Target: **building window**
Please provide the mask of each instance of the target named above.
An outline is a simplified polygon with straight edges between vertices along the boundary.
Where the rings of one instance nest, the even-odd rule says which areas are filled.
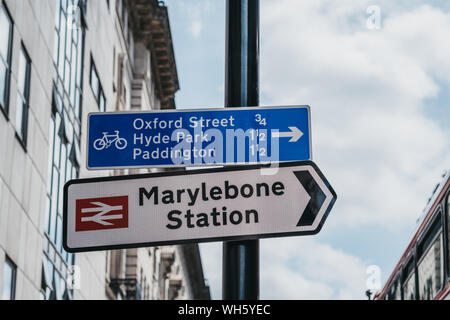
[[[123,84],[123,101],[125,108],[127,104],[127,92],[125,84]]]
[[[15,299],[15,295],[16,273],[16,267],[14,263],[7,257],[6,258],[3,268],[3,277],[2,300],[13,300]]]
[[[4,5],[0,5],[0,108],[7,116],[8,112],[9,88],[10,78],[11,56],[12,39],[13,29],[13,25],[12,20],[9,14]]]
[[[90,85],[97,103],[100,111],[104,112],[106,109],[106,101],[102,86],[100,82],[100,81],[97,70],[93,61],[92,56],[91,58],[90,79]]]
[[[112,69],[113,79],[115,75],[115,73],[116,65],[115,67],[116,61],[116,50],[114,45],[113,48],[113,56]]]
[[[79,173],[81,118],[83,67],[85,24],[68,26],[67,21],[71,21],[70,12],[73,11],[73,6],[78,6],[82,21],[85,10],[79,6],[84,6],[84,1],[73,0],[63,1],[57,0],[57,6],[55,24],[55,44],[54,67],[56,71],[56,77],[54,81],[52,103],[52,115],[49,131],[49,144],[46,209],[44,254],[42,267],[41,298],[46,300],[63,299],[71,299],[72,295],[70,287],[67,283],[68,276],[74,261],[74,255],[67,252],[63,249],[62,242],[63,225],[62,221],[63,205],[63,187],[68,180],[77,178]]]
[[[418,246],[418,255],[419,253],[418,268],[419,298],[423,300],[432,300],[440,290],[442,285],[443,275],[443,243],[442,230],[441,215],[439,214],[424,238]]]
[[[63,222],[63,194],[64,184],[71,179],[77,178],[79,174],[79,142],[76,138],[74,128],[69,119],[65,110],[59,112],[55,110],[54,111],[50,127],[50,139],[49,158],[51,161],[49,168],[47,195],[47,212],[45,228],[45,233],[47,241],[46,259],[44,259],[43,274],[45,277],[46,281],[42,283],[41,293],[43,298],[48,299],[60,299],[64,296],[69,297],[71,293],[63,293],[66,289],[64,282],[67,277],[67,273],[74,260],[74,255],[64,251],[62,244]],[[54,257],[52,260],[47,257]],[[64,286],[64,290],[60,288]]]
[[[127,14],[126,6],[123,0],[121,2],[121,8],[120,6],[121,12],[121,20],[123,31],[124,37],[126,41],[127,39],[126,37],[127,35],[128,17]]]
[[[61,1],[57,0],[58,4],[55,19],[55,26],[54,59],[54,64],[57,71],[57,79],[56,83],[59,88],[64,88],[61,94],[68,98],[70,106],[73,110],[74,116],[79,119],[81,118],[82,88],[82,75],[84,39],[84,24],[74,19],[74,12],[81,14],[79,21],[84,21],[84,2],[80,0],[75,0]],[[74,8],[78,8],[76,11]]]
[[[29,102],[30,84],[31,62],[29,57],[23,45],[20,52],[19,61],[19,65],[17,78],[18,80],[17,87],[16,110],[16,119],[15,123],[16,127],[16,132],[21,141],[26,145],[27,131],[28,116]]]

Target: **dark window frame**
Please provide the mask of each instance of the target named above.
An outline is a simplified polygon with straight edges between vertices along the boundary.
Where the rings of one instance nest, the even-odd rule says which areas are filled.
[[[5,86],[5,90],[3,99],[4,101],[4,105],[0,104],[0,109],[3,114],[9,122],[9,109],[11,73],[12,54],[13,48],[14,23],[14,22],[7,6],[3,1],[0,5],[0,10],[4,10],[6,16],[9,20],[10,24],[10,29],[8,37],[8,50],[6,60],[6,66],[7,70],[6,73]]]
[[[24,84],[24,92],[22,93],[17,90],[17,95],[23,95],[23,99],[26,101],[22,101],[22,114],[21,133],[19,134],[16,128],[15,135],[26,152],[28,131],[28,120],[30,104],[31,79],[32,62],[27,50],[23,42],[22,41],[20,50],[20,54],[24,54],[26,62],[25,78],[24,79],[25,83]],[[20,77],[18,74],[18,80]],[[17,107],[17,100],[16,105]]]
[[[90,68],[89,81],[91,89],[97,103],[100,112],[105,112],[106,110],[106,98],[101,81],[99,75],[98,71],[93,58],[92,53],[91,55],[90,64]],[[94,72],[98,83],[98,92],[95,91],[92,85],[92,78]],[[102,101],[102,97],[103,99],[103,104]]]
[[[416,260],[416,256],[415,252],[416,248],[415,245],[412,249],[411,247],[411,253],[407,259],[404,260],[406,261],[404,264],[402,268],[401,281],[401,285],[402,299],[405,300],[410,300],[405,297],[405,292],[404,287],[405,283],[409,281],[411,276],[412,277],[414,278],[414,299],[412,300],[417,300],[417,279]]]
[[[85,19],[86,9],[86,0],[78,0],[77,4],[81,15],[81,26],[76,32],[72,30],[69,38],[66,33],[66,26],[62,27],[62,21],[67,22],[67,6],[63,7],[63,2],[58,1],[57,6],[54,31],[56,33],[54,51],[53,66],[56,72],[53,84],[50,126],[49,157],[47,180],[48,184],[46,190],[46,216],[45,220],[42,273],[46,272],[46,266],[50,267],[51,275],[41,283],[41,299],[55,299],[59,298],[72,300],[73,296],[73,290],[67,286],[67,275],[71,267],[75,265],[76,258],[75,254],[66,252],[62,246],[62,230],[61,226],[62,212],[61,204],[62,196],[61,190],[66,180],[78,178],[80,171],[79,144],[82,130],[81,125],[83,106],[85,66],[85,32],[87,28]],[[66,286],[64,292],[58,290],[55,285],[55,275],[66,282]],[[69,68],[61,67],[69,57],[65,49],[70,51],[70,64]],[[70,77],[70,85],[68,90],[64,83],[66,76]],[[75,114],[73,118],[67,115],[71,112]]]
[[[443,212],[440,205],[438,206],[431,217],[430,222],[427,226],[422,232],[416,243],[416,248],[417,256],[416,260],[417,272],[417,282],[419,282],[419,274],[418,269],[424,257],[429,251],[436,240],[440,234],[443,234],[442,214]],[[443,283],[444,275],[439,286],[439,293],[444,287]],[[423,299],[420,296],[420,287],[417,294],[418,294],[417,299]],[[445,269],[445,261],[443,266]],[[442,259],[446,259],[443,256]]]
[[[391,296],[391,291],[394,286],[396,286],[396,290],[399,290],[400,294],[400,300],[404,299],[403,298],[403,291],[401,271],[399,271],[395,276],[393,279],[394,279],[389,286],[386,291],[386,300],[396,300],[391,298],[396,298]]]
[[[444,232],[443,236],[444,246],[444,279],[446,279],[446,282],[450,282],[450,188],[446,194],[444,198],[443,209],[443,222],[444,228],[443,232]]]
[[[12,273],[10,287],[10,299],[8,300],[15,300],[16,296],[16,292],[17,274],[17,266],[6,254],[4,264],[4,269],[7,264],[12,269]],[[6,284],[4,283],[1,285],[3,286]],[[4,275],[4,270],[3,273]]]
[[[438,207],[435,212],[431,220],[426,229],[422,233],[419,238],[417,242],[417,253],[418,251],[417,261],[419,262],[422,258],[427,252],[437,236],[442,230],[442,222],[441,217],[442,211],[440,207]]]

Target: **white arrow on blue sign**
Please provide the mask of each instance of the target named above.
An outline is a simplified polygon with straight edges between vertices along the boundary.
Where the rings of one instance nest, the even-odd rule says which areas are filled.
[[[137,112],[91,113],[88,118],[87,165],[88,169],[142,168],[149,167],[179,167],[190,166],[251,164],[311,160],[310,106],[284,106],[282,107],[257,107],[187,110],[173,110]]]

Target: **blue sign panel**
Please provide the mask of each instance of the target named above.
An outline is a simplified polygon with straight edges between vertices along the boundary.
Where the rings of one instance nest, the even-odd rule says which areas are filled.
[[[104,113],[90,113],[88,120],[87,162],[88,169],[102,169],[212,165],[272,163],[307,160],[311,160],[310,106],[287,106],[285,107],[256,107],[215,109]]]

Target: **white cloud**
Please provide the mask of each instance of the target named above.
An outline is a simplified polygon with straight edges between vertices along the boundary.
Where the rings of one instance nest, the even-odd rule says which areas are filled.
[[[310,104],[312,109],[313,156],[338,193],[338,200],[332,214],[340,216],[332,222],[355,227],[374,223],[387,228],[396,228],[407,221],[414,223],[440,173],[450,164],[449,128],[442,128],[434,121],[424,116],[426,109],[425,100],[436,97],[440,90],[438,81],[450,81],[450,44],[446,39],[450,39],[450,13],[415,1],[401,7],[392,5],[390,1],[379,1],[383,22],[381,30],[368,30],[366,25],[368,1],[299,1],[285,0],[275,2],[264,1],[262,11],[262,80],[262,90],[271,104]]]
[[[319,243],[311,237],[297,237],[295,238],[271,239],[261,241],[261,295],[263,299],[336,299],[344,297],[348,299],[360,299],[364,298],[366,276],[366,264],[358,258],[351,255],[340,249],[334,248],[327,244]]]
[[[286,268],[285,265],[279,264],[273,265],[265,266],[261,273],[261,299],[278,300],[276,299],[291,300],[298,300],[329,299],[333,292],[332,288],[319,281],[312,281],[302,276],[302,274],[297,271]]]
[[[364,299],[366,275],[365,271],[367,266],[363,261],[341,250],[316,241],[310,237],[297,237],[295,238],[269,239],[261,241],[260,250],[260,289],[261,299]],[[204,269],[211,291],[213,299],[221,299],[222,277],[222,243],[200,244]]]
[[[177,1],[173,3],[180,7],[179,8],[183,14],[183,18],[187,24],[187,29],[192,36],[196,39],[200,38],[203,31],[204,23],[203,23],[207,16],[212,12],[213,8],[211,0],[196,0],[194,1]]]
[[[333,231],[333,235],[354,240],[356,248],[358,239],[352,239],[352,229],[364,230],[374,238],[371,226],[376,225],[378,231],[385,229],[389,235],[398,230],[412,229],[442,171],[450,167],[450,126],[442,127],[437,120],[427,116],[427,100],[436,98],[442,89],[442,84],[450,84],[450,5],[442,3],[442,8],[424,4],[437,1],[409,0],[379,0],[382,20],[380,31],[366,29],[366,8],[374,2],[367,0],[315,0],[308,1],[286,0],[273,1],[263,0],[261,12],[261,93],[266,105],[310,104],[312,111],[313,157],[338,194],[338,199],[324,229]],[[367,276],[365,272],[368,262],[350,252],[353,248],[344,249],[318,241],[314,237],[261,240],[261,299],[364,299]],[[215,298],[220,298],[221,278],[221,244],[201,245],[205,267]],[[392,254],[391,248],[379,248]]]

